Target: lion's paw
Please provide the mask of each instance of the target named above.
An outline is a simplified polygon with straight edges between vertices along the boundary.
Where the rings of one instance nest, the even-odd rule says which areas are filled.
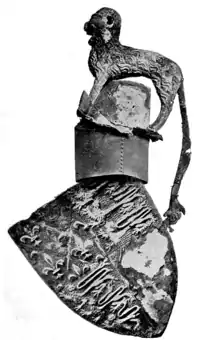
[[[164,217],[168,220],[170,225],[176,224],[181,217],[183,213],[184,215],[185,213],[185,209],[180,203],[176,197],[170,204],[170,206],[168,210],[164,213]]]

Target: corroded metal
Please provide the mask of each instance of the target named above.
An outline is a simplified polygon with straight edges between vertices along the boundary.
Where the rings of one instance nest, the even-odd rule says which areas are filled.
[[[29,219],[20,222],[10,228],[9,232],[11,236],[36,271],[47,284],[66,305],[82,317],[100,327],[120,334],[147,337],[156,337],[162,335],[167,325],[173,306],[176,294],[177,284],[177,273],[176,260],[171,239],[167,231],[161,228],[162,220],[152,200],[141,182],[118,176],[115,180],[111,177],[104,181],[100,179],[78,184],[69,189],[54,200],[34,212]]]
[[[99,115],[102,115],[108,119],[116,128],[120,126],[131,130],[136,127],[145,129],[149,126],[150,118],[150,99],[151,89],[144,85],[139,83],[135,83],[131,81],[111,81],[103,88],[95,103],[91,108],[90,115],[94,117],[95,121]]]
[[[85,111],[85,116],[89,118],[91,115],[92,107],[95,103],[104,85],[111,80],[137,76],[143,76],[151,79],[161,102],[161,110],[156,120],[146,129],[151,133],[155,134],[165,123],[172,109],[176,95],[178,94],[182,121],[182,130],[183,134],[182,147],[177,173],[172,187],[169,208],[165,214],[166,218],[166,225],[175,224],[185,212],[184,207],[178,202],[178,195],[181,182],[190,161],[190,151],[191,143],[189,133],[189,128],[187,116],[182,72],[179,66],[171,60],[158,53],[124,46],[120,43],[119,39],[121,27],[121,16],[113,9],[104,7],[92,15],[90,20],[85,23],[84,29],[88,35],[91,35],[89,42],[92,48],[90,53],[89,62],[89,68],[95,79],[89,98],[84,91],[82,98],[85,104],[80,103],[80,112],[83,106]],[[160,139],[159,133],[156,139]]]
[[[104,132],[100,131],[94,126],[90,128],[86,125],[82,124],[78,124],[75,129],[75,145],[76,153],[75,157],[76,165],[76,180],[78,181],[84,179],[98,176],[117,175],[127,175],[139,179],[145,183],[149,182],[148,181],[148,140],[134,136],[128,138],[110,133],[105,131]]]
[[[148,181],[148,153],[149,141],[147,137],[142,137],[132,133],[128,135],[123,132],[130,131],[137,127],[143,130],[149,125],[150,113],[150,89],[140,83],[112,81],[103,89],[91,111],[91,124],[87,120],[83,120],[75,127],[75,152],[76,180],[98,176],[115,175],[127,175],[141,180],[146,184]],[[100,121],[105,123],[102,129]]]
[[[189,148],[191,144],[185,102],[182,72],[177,64],[157,53],[135,49],[121,45],[119,39],[121,19],[118,13],[112,9],[104,8],[93,15],[85,27],[86,32],[92,36],[89,42],[92,47],[89,60],[89,67],[96,80],[89,96],[83,92],[77,113],[82,119],[75,129],[76,167],[76,178],[79,183],[33,213],[29,219],[20,222],[9,228],[9,234],[37,272],[46,283],[65,304],[82,317],[100,327],[120,334],[144,337],[157,337],[162,335],[168,323],[175,301],[177,286],[177,264],[172,241],[167,228],[176,223],[185,211],[177,198],[181,182],[190,160]],[[169,207],[164,222],[142,182],[147,182],[148,170],[148,152],[149,140],[155,141],[163,138],[157,131],[166,121],[171,111],[176,94],[178,93],[181,113],[183,137],[181,155],[171,194]],[[149,126],[150,112],[150,91],[145,86],[131,82],[119,81],[122,77],[145,76],[152,80],[161,101],[161,111],[155,122]]]

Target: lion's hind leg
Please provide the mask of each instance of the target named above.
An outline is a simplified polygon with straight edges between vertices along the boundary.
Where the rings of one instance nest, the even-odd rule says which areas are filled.
[[[161,103],[160,113],[159,114],[155,121],[148,127],[153,130],[158,131],[164,125],[168,118],[172,110],[175,98],[178,90],[180,86],[180,82],[176,80],[177,81],[173,81],[173,77],[169,77],[161,78],[161,77],[152,81],[155,87]]]

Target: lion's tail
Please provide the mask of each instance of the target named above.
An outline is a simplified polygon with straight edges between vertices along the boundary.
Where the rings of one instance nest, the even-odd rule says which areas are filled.
[[[171,199],[176,198],[178,195],[179,190],[181,183],[181,182],[190,162],[191,156],[190,148],[191,148],[190,132],[187,113],[185,95],[183,81],[182,81],[178,91],[179,102],[181,115],[182,125],[182,147],[179,161],[177,170],[173,184],[171,192]]]

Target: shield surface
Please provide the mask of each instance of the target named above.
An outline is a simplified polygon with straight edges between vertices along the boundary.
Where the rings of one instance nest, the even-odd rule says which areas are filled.
[[[20,222],[9,229],[10,235],[36,271],[45,282],[64,303],[79,315],[98,326],[117,333],[145,337],[156,337],[161,335],[166,328],[175,300],[177,285],[177,271],[176,260],[171,238],[166,230],[162,230],[162,220],[151,198],[141,182],[124,177],[116,179],[98,180],[93,179],[85,183],[77,184],[60,195],[53,201],[45,205],[32,214],[30,218]]]

